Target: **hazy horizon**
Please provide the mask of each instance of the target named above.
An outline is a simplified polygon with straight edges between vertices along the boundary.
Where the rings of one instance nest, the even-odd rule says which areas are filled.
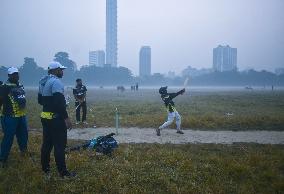
[[[178,74],[189,65],[196,68],[212,68],[213,48],[219,45],[228,45],[238,49],[238,69],[253,68],[257,70],[264,69],[271,71],[279,67],[284,67],[284,0],[252,0],[248,1],[242,0],[213,0],[157,0],[153,1],[147,0],[118,0],[118,64],[128,68],[136,75],[138,74],[139,52],[142,45],[151,45],[152,53],[152,72],[166,73],[171,70]],[[22,1],[18,0],[0,0],[0,66],[22,65],[25,57],[33,57],[39,66],[45,67],[52,60],[55,53],[61,51],[65,51],[69,53],[71,59],[76,62],[79,67],[88,64],[88,51],[105,49],[105,0],[87,0],[83,1],[67,0],[51,0],[47,1],[29,0]]]

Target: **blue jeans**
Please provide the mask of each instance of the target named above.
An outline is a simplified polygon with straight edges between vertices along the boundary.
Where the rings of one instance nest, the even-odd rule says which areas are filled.
[[[1,120],[2,127],[4,135],[4,136],[1,143],[1,149],[0,160],[5,161],[7,160],[13,143],[14,135],[16,135],[18,144],[21,152],[23,152],[27,150],[28,135],[27,125],[27,121],[25,116],[19,117],[3,116]]]

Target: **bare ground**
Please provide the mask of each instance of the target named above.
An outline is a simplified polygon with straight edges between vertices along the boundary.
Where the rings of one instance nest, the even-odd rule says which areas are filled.
[[[248,143],[271,144],[284,144],[284,131],[213,131],[185,130],[183,135],[176,133],[176,130],[172,129],[165,129],[161,131],[161,136],[156,135],[155,129],[151,128],[118,128],[118,134],[116,134],[115,139],[120,143],[157,143],[161,144],[170,143],[175,144],[198,143],[207,143],[226,144],[230,144],[238,142]],[[89,140],[99,136],[108,134],[113,132],[116,133],[116,128],[85,128],[81,129],[73,129],[68,132],[68,139]]]

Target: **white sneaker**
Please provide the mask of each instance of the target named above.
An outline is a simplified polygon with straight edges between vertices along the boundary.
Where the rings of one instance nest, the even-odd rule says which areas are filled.
[[[87,125],[89,123],[87,121],[83,121],[83,124]]]
[[[79,120],[78,122],[77,120],[75,124],[77,125],[80,124]]]

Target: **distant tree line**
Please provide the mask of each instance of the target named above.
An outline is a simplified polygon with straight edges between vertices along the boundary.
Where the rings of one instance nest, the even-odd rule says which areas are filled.
[[[54,60],[59,62],[68,68],[64,72],[63,82],[68,85],[74,85],[76,78],[82,78],[87,85],[104,86],[110,85],[114,86],[123,85],[132,85],[137,82],[141,86],[159,86],[166,85],[181,86],[186,78],[186,77],[190,77],[190,85],[203,86],[272,86],[270,85],[279,86],[284,86],[284,74],[278,75],[264,70],[260,71],[250,70],[241,72],[237,71],[217,72],[207,71],[209,72],[196,76],[192,76],[191,73],[185,73],[181,76],[177,76],[173,78],[169,78],[159,73],[156,73],[150,76],[139,77],[135,77],[129,69],[125,67],[120,67],[116,68],[107,66],[105,67],[97,67],[92,65],[84,66],[78,70],[75,62],[70,59],[68,53],[64,52],[59,52],[54,55]],[[37,86],[40,78],[47,74],[47,70],[41,67],[39,67],[33,58],[26,57],[23,64],[19,67],[20,75],[20,79],[23,84],[27,86]],[[0,81],[5,81],[7,78],[7,67],[1,66],[0,69]]]
[[[259,72],[252,69],[250,70],[241,72],[237,71],[215,72],[211,72],[213,73],[206,74],[193,78],[191,84],[194,85],[204,85],[225,86],[273,86],[271,85],[278,86],[284,86],[284,74],[279,75],[263,70]]]

